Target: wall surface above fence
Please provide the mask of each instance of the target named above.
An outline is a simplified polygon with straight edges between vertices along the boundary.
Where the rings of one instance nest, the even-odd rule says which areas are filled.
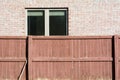
[[[53,8],[51,9],[58,8],[68,8],[68,27],[69,35],[72,36],[91,35],[111,35],[120,34],[120,8],[119,10],[120,4],[120,0],[0,0],[0,8],[1,6],[0,13],[0,36],[21,36],[26,36],[27,34],[27,28],[26,9],[24,8],[34,8],[38,9],[43,8]]]

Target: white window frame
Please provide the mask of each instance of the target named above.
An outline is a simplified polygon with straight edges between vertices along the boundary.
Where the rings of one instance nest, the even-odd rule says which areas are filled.
[[[27,23],[28,19],[27,17],[28,15],[27,16],[28,10],[44,10],[45,14],[45,35],[43,36],[50,36],[49,31],[49,14],[50,10],[66,10],[67,13],[67,9],[48,9],[44,8],[46,9],[26,9],[26,35],[28,35],[28,24],[27,26],[28,21]],[[68,22],[67,24],[66,22],[66,28],[67,26]],[[67,15],[66,16],[67,18]],[[67,31],[66,30],[66,32],[67,32]]]

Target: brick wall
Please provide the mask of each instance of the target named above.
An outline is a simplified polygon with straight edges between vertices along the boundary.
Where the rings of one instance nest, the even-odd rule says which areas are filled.
[[[77,35],[75,36],[84,35],[111,35],[120,34],[120,0],[0,0],[0,36],[22,36],[26,35],[27,31],[26,24],[26,15],[25,8],[40,8],[49,7],[47,8],[54,7],[68,7],[69,9],[69,35]]]

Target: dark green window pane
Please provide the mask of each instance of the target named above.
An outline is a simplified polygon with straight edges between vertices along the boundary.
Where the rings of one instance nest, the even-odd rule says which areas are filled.
[[[50,35],[67,35],[67,27],[66,23],[67,21],[66,14],[66,10],[61,10],[63,11],[59,10],[50,10],[49,17],[50,15],[49,22],[50,20],[49,26],[50,24]]]
[[[28,14],[27,12],[28,18],[28,35],[44,35],[45,34],[44,30],[45,32],[44,23],[44,11],[40,10],[28,10]]]

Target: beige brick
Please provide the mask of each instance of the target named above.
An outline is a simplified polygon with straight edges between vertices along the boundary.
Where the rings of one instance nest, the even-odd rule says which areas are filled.
[[[25,36],[27,31],[26,30],[26,17],[25,8],[44,8],[49,7],[47,8],[54,7],[68,7],[69,9],[69,35],[74,36],[92,35],[113,35],[120,34],[120,0],[0,0],[0,8],[1,6],[0,13],[0,36]]]

